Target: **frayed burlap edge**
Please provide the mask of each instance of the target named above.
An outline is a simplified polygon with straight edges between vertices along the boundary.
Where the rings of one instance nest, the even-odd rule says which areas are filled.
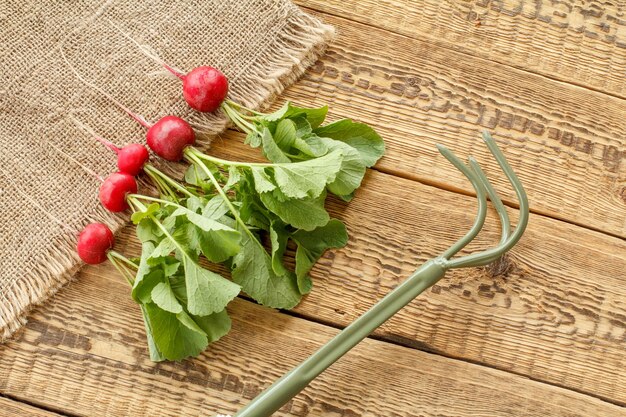
[[[335,36],[334,27],[321,23],[317,18],[304,14],[290,16],[284,32],[269,46],[265,66],[258,65],[248,69],[258,81],[254,89],[241,90],[236,98],[246,105],[255,108],[265,108],[288,86],[296,81],[324,52],[327,45]],[[83,265],[75,253],[76,237],[80,229],[79,227],[73,234],[68,231],[50,242],[50,250],[43,258],[38,260],[26,276],[15,281],[0,305],[0,343],[5,342],[26,324],[28,315],[34,307],[46,301],[71,280],[74,275]],[[100,207],[92,212],[81,227],[91,222],[101,222],[110,226],[116,234],[128,221],[127,217],[112,215]],[[207,132],[216,134],[224,130],[228,125],[225,120],[215,130],[215,125]],[[195,126],[204,127],[202,116],[193,116],[189,119]]]

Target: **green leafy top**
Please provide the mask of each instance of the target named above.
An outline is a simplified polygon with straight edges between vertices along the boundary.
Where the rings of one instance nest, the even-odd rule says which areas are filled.
[[[350,200],[354,192],[360,185],[365,173],[365,168],[373,166],[384,153],[385,147],[381,137],[368,125],[345,119],[321,126],[328,110],[326,106],[319,108],[307,108],[297,107],[288,102],[282,108],[273,113],[263,114],[256,112],[254,116],[246,117],[239,113],[241,107],[231,104],[227,112],[238,126],[248,134],[245,142],[254,147],[261,147],[264,155],[272,162],[279,163],[316,160],[329,154],[340,152],[343,156],[340,169],[333,181],[326,185],[328,190],[346,200]],[[248,120],[241,123],[244,118]]]
[[[312,287],[310,271],[326,249],[344,247],[348,238],[344,223],[330,217],[325,208],[325,200],[329,192],[349,201],[362,182],[367,167],[374,165],[384,152],[384,144],[375,131],[366,125],[345,119],[322,126],[328,107],[304,108],[288,103],[273,113],[263,115],[230,102],[222,107],[227,115],[248,134],[246,140],[251,146],[261,148],[270,163],[250,163],[224,160],[207,155],[194,148],[187,148],[183,154],[190,164],[182,184],[149,165],[144,170],[159,189],[160,198],[132,194],[127,198],[133,210],[132,220],[137,226],[137,235],[142,243],[142,252],[138,262],[116,260],[116,265],[132,284],[132,298],[141,305],[151,358],[156,361],[181,359],[199,354],[211,343],[228,332],[231,324],[225,308],[242,290],[261,304],[271,307],[286,309],[293,308]],[[224,264],[231,272],[232,281],[206,267],[206,262]],[[295,268],[288,268],[284,258],[290,247],[295,251]]]
[[[131,218],[137,226],[137,234],[142,243],[142,251],[132,283],[132,297],[141,305],[147,332],[151,358],[155,360],[178,360],[199,354],[209,343],[218,339],[230,330],[230,320],[224,308],[240,293],[240,286],[216,273],[201,266],[197,259],[201,253],[208,259],[223,261],[233,256],[240,251],[240,233],[221,221],[223,212],[216,207],[215,202],[198,197],[192,197],[176,202],[132,194],[128,199],[135,211]],[[143,204],[142,200],[151,201],[150,205]]]

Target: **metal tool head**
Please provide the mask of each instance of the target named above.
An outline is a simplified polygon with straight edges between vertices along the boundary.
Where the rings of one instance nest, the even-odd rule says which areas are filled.
[[[504,205],[491,184],[475,159],[470,157],[468,166],[443,145],[437,145],[441,154],[466,176],[474,188],[478,199],[478,211],[476,219],[470,231],[441,255],[448,261],[448,268],[474,267],[488,264],[496,260],[513,247],[520,239],[527,225],[529,216],[529,207],[526,193],[521,183],[494,140],[486,130],[483,134],[483,139],[516,192],[519,202],[520,215],[516,228],[511,232],[510,221]],[[494,247],[484,251],[453,259],[451,258],[455,255],[475,238],[483,227],[487,211],[487,195],[493,203],[500,219],[502,227],[500,242]]]

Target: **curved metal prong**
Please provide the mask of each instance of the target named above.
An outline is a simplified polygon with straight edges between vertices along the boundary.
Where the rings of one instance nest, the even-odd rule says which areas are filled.
[[[476,159],[470,156],[469,161],[470,166],[477,174],[487,192],[488,197],[492,202],[499,216],[501,224],[501,237],[500,244],[504,243],[509,236],[510,232],[510,220],[505,207],[498,195],[496,191],[479,165]]]
[[[477,236],[485,222],[487,210],[486,197],[486,193],[481,181],[475,172],[466,165],[448,149],[444,145],[436,144],[437,148],[442,155],[466,176],[471,183],[476,192],[478,200],[478,212],[474,223],[469,232],[447,249],[442,255],[444,259],[449,259],[462,249]]]
[[[505,207],[486,175],[479,165],[475,158],[469,156],[470,166],[476,172],[487,192],[489,198],[494,205],[500,219],[501,227],[501,238],[499,244],[503,244],[510,235],[510,220]],[[496,254],[491,257],[483,260],[483,264],[488,264],[500,258],[501,254]]]
[[[486,144],[512,185],[518,197],[520,215],[518,223],[512,234],[504,241],[495,247],[482,252],[469,255],[450,261],[449,266],[451,268],[478,266],[487,264],[498,258],[513,247],[520,239],[527,225],[529,216],[529,207],[526,193],[520,181],[508,163],[505,157],[493,139],[488,132],[483,132],[483,138]]]

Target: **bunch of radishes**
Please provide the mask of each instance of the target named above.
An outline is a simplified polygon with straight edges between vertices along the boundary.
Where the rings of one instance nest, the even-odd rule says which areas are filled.
[[[111,174],[102,182],[99,192],[99,199],[104,208],[112,212],[122,212],[129,208],[126,196],[137,192],[137,183],[135,178],[143,169],[149,158],[148,148],[139,143],[133,143],[120,148],[102,138],[96,138],[116,153],[119,171]],[[182,159],[184,149],[195,143],[195,134],[193,128],[182,118],[171,115],[165,116],[154,123],[147,122],[141,117],[127,110],[131,117],[147,128],[146,141],[151,150],[157,155],[168,161],[178,161]],[[190,107],[202,112],[215,112],[228,94],[228,82],[226,76],[216,68],[209,66],[201,66],[194,69],[185,76],[167,67],[183,81],[183,96]],[[114,246],[114,236],[108,227],[101,223],[93,223],[86,226],[79,235],[77,249],[80,258],[87,264],[98,264],[107,260],[107,253]]]
[[[151,360],[176,360],[198,355],[210,343],[220,338],[230,330],[231,321],[224,307],[242,290],[240,286],[200,266],[197,255],[178,247],[178,258],[169,255],[176,248],[170,247],[162,250],[161,256],[147,261],[162,247],[150,237],[142,239],[142,257],[138,260],[132,260],[113,250],[115,239],[110,229],[104,223],[93,223],[86,226],[78,236],[77,251],[80,258],[88,264],[98,264],[108,259],[132,287],[132,296],[142,309]],[[120,148],[103,138],[94,137],[116,153],[119,171],[111,174],[102,181],[99,192],[99,198],[102,205],[111,212],[121,212],[131,208],[134,214],[132,218],[138,226],[138,235],[143,224],[137,215],[150,222],[168,236],[168,231],[157,217],[161,207],[173,204],[186,211],[184,206],[177,205],[178,200],[171,186],[190,194],[184,187],[148,163],[149,151],[143,144],[135,143]],[[195,133],[191,126],[180,117],[169,115],[152,124],[106,95],[147,130],[146,141],[152,151],[165,160],[176,161],[182,159],[185,148],[195,143]],[[202,111],[215,111],[228,94],[228,82],[223,73],[213,67],[203,66],[194,69],[186,76],[176,73],[183,81],[183,95],[192,108]],[[239,232],[212,219],[197,219],[198,215],[188,209],[185,214],[217,228],[222,235],[216,235],[215,244],[231,244],[229,249],[214,249],[225,256],[231,256],[240,249],[232,240],[239,240]],[[166,200],[137,194],[137,182],[135,177],[143,171],[150,177]],[[143,203],[150,198],[160,202],[148,207]],[[146,287],[143,283],[155,278],[155,272],[157,281]],[[173,235],[164,241],[176,244]],[[189,273],[193,282],[185,282]]]
[[[225,160],[208,155],[193,147],[195,140],[194,129],[180,117],[167,115],[152,123],[127,108],[101,89],[83,79],[66,60],[79,79],[102,93],[147,130],[146,143],[153,153],[167,161],[188,161],[190,165],[181,181],[172,178],[149,163],[149,150],[141,144],[135,143],[120,148],[90,130],[94,137],[117,154],[118,171],[103,179],[99,192],[101,204],[112,213],[130,209],[142,248],[140,258],[130,259],[113,250],[114,236],[105,224],[95,223],[86,226],[78,238],[77,252],[84,262],[94,264],[109,260],[132,287],[131,296],[142,308],[151,360],[177,360],[196,355],[229,331],[231,323],[225,307],[242,291],[261,304],[275,308],[292,309],[312,288],[309,271],[327,249],[345,247],[348,238],[345,225],[326,211],[325,203],[328,193],[347,201],[352,199],[366,172],[384,153],[384,142],[370,126],[345,119],[323,125],[328,107],[306,108],[287,103],[277,111],[267,114],[259,112],[227,99],[228,82],[224,74],[211,66],[201,66],[184,75],[162,62],[164,67],[183,82],[183,97],[192,109],[203,112],[213,112],[219,109],[241,130],[247,134],[246,143],[260,148],[270,163],[255,163]],[[138,195],[136,176],[143,172],[156,186],[160,196]],[[230,280],[202,266],[201,256],[210,263],[221,263],[232,272]],[[288,245],[295,247],[295,257],[290,264],[284,260]]]

